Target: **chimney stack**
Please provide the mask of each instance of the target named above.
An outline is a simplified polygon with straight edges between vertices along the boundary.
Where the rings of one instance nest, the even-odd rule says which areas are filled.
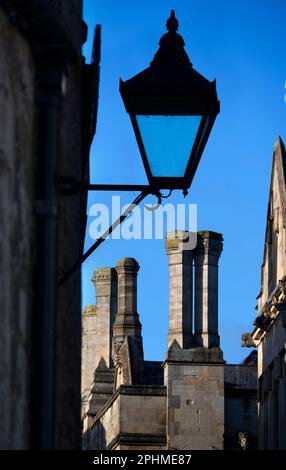
[[[209,231],[198,232],[198,240],[194,258],[195,266],[195,317],[194,340],[194,345],[199,346],[203,346],[207,348],[220,348],[220,340],[218,332],[218,261],[222,252],[223,246],[223,238],[221,234]]]
[[[187,349],[199,347],[212,348],[219,348],[220,344],[218,332],[218,262],[223,246],[223,239],[221,234],[209,231],[197,232],[197,245],[192,250],[188,248],[188,231],[176,231],[168,234],[165,243],[166,251],[169,258],[169,323],[168,348],[174,339],[182,349]]]
[[[137,274],[139,269],[139,265],[135,259],[131,258],[123,258],[118,261],[116,268],[118,279],[118,309],[115,322],[113,328],[113,353],[117,354],[126,337],[133,337],[136,341],[139,347],[142,349],[142,341],[141,330],[142,328],[137,311]]]
[[[224,363],[222,351],[219,346],[218,323],[218,260],[222,251],[222,234],[207,231],[197,233],[197,245],[193,248],[190,243],[185,244],[179,240],[186,237],[186,232],[176,232],[169,235],[166,241],[166,249],[169,256],[170,274],[170,302],[169,343],[164,365],[164,384],[167,388],[167,433],[168,439],[167,448],[198,450],[223,449],[224,441]],[[194,305],[194,325],[192,321],[192,305]],[[191,281],[194,273],[194,287]]]
[[[94,283],[96,294],[96,313],[95,336],[95,352],[93,360],[93,373],[102,357],[108,369],[113,366],[112,357],[112,330],[115,319],[117,308],[117,279],[116,270],[113,268],[99,268],[94,271],[94,275],[91,281]]]
[[[96,309],[95,305],[91,305],[85,307],[82,312],[82,331],[81,366],[82,370],[81,377],[81,386],[82,408],[82,414],[85,409],[86,404],[87,404],[94,373],[94,358],[96,346],[95,347],[96,315]]]
[[[137,311],[137,273],[139,269],[139,265],[135,259],[131,258],[122,258],[117,264],[116,268],[118,279],[118,309],[115,322],[113,328],[113,358],[114,362],[117,367],[117,372],[116,387],[121,383],[132,384],[138,384],[142,378],[143,354],[143,349],[141,331],[142,328]]]
[[[193,305],[192,297],[193,271],[192,265],[193,261],[193,251],[183,249],[184,245],[188,240],[188,232],[184,231],[175,231],[168,234],[165,243],[166,252],[169,258],[169,321],[168,348],[175,339],[182,349],[187,349],[191,347],[192,331]]]

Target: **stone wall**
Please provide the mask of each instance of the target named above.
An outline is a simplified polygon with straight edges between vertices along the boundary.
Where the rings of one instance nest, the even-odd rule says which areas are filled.
[[[259,439],[258,443],[260,449],[286,449],[286,369],[285,360],[286,356],[285,352],[286,336],[286,311],[284,305],[284,310],[280,312],[278,316],[268,331],[262,338],[258,346],[258,419]]]
[[[109,403],[101,414],[103,415],[98,418],[89,432],[90,436],[90,448],[95,450],[99,450],[106,449],[119,433],[120,431],[120,404],[120,395],[119,395]]]
[[[67,197],[60,192],[59,178],[88,178],[88,152],[83,153],[83,123],[82,90],[83,64],[81,52],[85,31],[82,15],[82,0],[26,0],[1,1],[0,14],[0,108],[0,265],[2,325],[0,335],[1,354],[0,361],[0,448],[25,448],[35,445],[69,449],[80,447],[80,361],[81,339],[81,277],[80,270],[58,290],[57,281],[82,254],[85,226],[85,199],[82,193]],[[56,295],[43,298],[42,292],[48,284]],[[49,152],[54,158],[53,163],[45,165]],[[54,220],[53,229],[47,230],[48,221]],[[47,328],[47,324],[51,318],[55,320],[52,328]],[[50,347],[49,338],[53,339],[55,347]],[[45,413],[46,425],[41,424]],[[36,235],[45,231],[45,237]],[[44,170],[49,166],[49,176]],[[49,395],[49,407],[45,399]],[[53,407],[53,413],[45,412]],[[89,125],[90,115],[86,119]],[[43,135],[48,143],[43,142]],[[45,272],[45,277],[38,273]]]
[[[108,449],[118,450],[147,449],[162,449],[166,448],[166,392],[165,387],[137,386],[120,386],[120,387],[103,409],[96,417],[90,429],[84,437],[84,441],[87,448],[95,450]]]
[[[276,319],[269,330],[268,333],[261,338],[261,341],[258,346],[258,380],[262,375],[269,367],[274,360],[284,351],[286,340],[286,308],[284,313],[280,314]]]
[[[223,450],[224,418],[224,374],[223,365],[179,363],[173,363],[167,362],[165,366],[165,384],[167,387],[167,400],[166,404],[167,422],[168,449],[193,450]]]
[[[247,446],[252,449],[257,448],[257,367],[254,365],[238,365],[226,364],[224,369],[225,381],[225,422],[224,445],[224,449],[241,449],[239,441],[239,433],[244,433],[247,437]]]
[[[0,347],[0,448],[27,448],[29,441],[29,422],[30,340],[32,290],[33,221],[32,216],[33,178],[34,98],[34,64],[28,43],[10,22],[0,6],[0,177],[0,282],[1,286],[0,305],[1,314]]]
[[[80,446],[80,421],[81,399],[80,395],[81,379],[81,273],[79,268],[74,275],[58,290],[57,339],[56,414],[57,420],[55,441],[58,449],[76,448]],[[83,177],[85,169],[82,148],[82,79],[81,44],[78,40],[81,36],[83,27],[80,15],[76,14],[74,7],[78,2],[78,13],[81,7],[81,1],[73,0],[66,8],[61,10],[61,14],[66,13],[65,21],[67,22],[69,34],[77,44],[79,56],[67,68],[66,88],[61,111],[58,175],[73,178]],[[80,193],[70,197],[59,195],[58,260],[58,278],[65,273],[76,260],[82,256],[85,228],[85,206]],[[61,4],[70,3],[62,0]]]

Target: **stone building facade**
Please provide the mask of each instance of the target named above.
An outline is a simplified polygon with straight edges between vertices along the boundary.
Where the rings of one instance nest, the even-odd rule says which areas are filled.
[[[95,46],[93,65],[85,65],[81,50],[88,30],[82,19],[82,0],[1,0],[0,5],[0,269],[1,292],[0,297],[1,318],[0,341],[0,449],[52,448],[78,448],[80,444],[80,401],[81,291],[79,270],[65,283],[59,286],[57,281],[82,254],[85,230],[86,192],[63,193],[63,182],[79,179],[89,181],[89,147],[95,130],[98,56]]]
[[[286,354],[286,305],[286,156],[285,147],[280,137],[276,141],[274,148],[266,228],[263,261],[261,271],[261,289],[257,298],[258,302],[257,306],[258,314],[255,320],[255,326],[252,336],[253,343],[258,349],[258,440],[260,449],[286,449]]]
[[[255,360],[239,365],[225,365],[218,330],[218,262],[222,251],[223,241],[221,234],[205,231],[197,233],[197,247],[191,250],[187,246],[189,232],[176,231],[167,235],[165,246],[169,261],[169,323],[168,348],[163,362],[144,360],[141,325],[137,309],[137,275],[139,268],[137,261],[131,258],[122,258],[115,268],[95,269],[93,280],[96,292],[96,305],[83,311],[83,366],[82,399],[83,447],[89,449],[129,450],[134,449],[150,450],[179,449],[211,450],[229,448],[239,448],[239,432],[252,437],[251,443],[255,447],[256,433],[256,367]],[[243,418],[239,417],[242,409],[247,411]]]

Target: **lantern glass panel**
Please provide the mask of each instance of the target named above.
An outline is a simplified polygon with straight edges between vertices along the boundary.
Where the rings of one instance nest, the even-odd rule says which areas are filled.
[[[165,115],[137,115],[136,117],[145,151],[152,175],[155,177],[183,177],[185,173],[201,120],[201,116]]]

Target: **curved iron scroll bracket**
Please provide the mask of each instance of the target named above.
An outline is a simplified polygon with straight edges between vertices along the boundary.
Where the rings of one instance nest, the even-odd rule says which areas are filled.
[[[152,212],[156,210],[160,207],[162,203],[162,199],[164,199],[168,198],[172,194],[172,190],[169,190],[169,192],[167,195],[163,195],[160,190],[159,192],[153,195],[156,195],[158,200],[157,199],[157,204],[156,204],[153,206],[149,206],[146,204],[144,204],[145,209]]]

